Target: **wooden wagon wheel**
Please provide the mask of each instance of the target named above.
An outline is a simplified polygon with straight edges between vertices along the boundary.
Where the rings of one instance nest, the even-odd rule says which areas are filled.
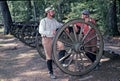
[[[94,69],[99,62],[102,56],[103,52],[103,46],[104,48],[103,40],[102,36],[100,32],[95,26],[95,25],[89,22],[86,23],[83,19],[75,19],[73,20],[72,20],[64,24],[63,27],[60,28],[56,34],[54,39],[53,42],[53,56],[54,60],[60,69],[64,72],[68,74],[77,76],[78,75],[83,75],[89,72]],[[58,58],[59,50],[58,51],[57,41],[61,41],[64,45],[64,50],[66,51],[65,56],[61,57],[63,58]],[[78,27],[80,28],[78,32],[77,30],[76,32],[75,25],[77,23],[85,24],[89,26],[89,29],[86,34],[83,34],[83,27]],[[89,59],[87,55],[85,54],[87,53],[96,55],[96,60],[93,62],[91,62],[90,57]],[[96,40],[96,43],[90,44],[89,43],[93,41]],[[96,48],[96,50],[94,52],[89,50],[95,48]],[[90,35],[93,30],[94,30],[94,34]],[[60,62],[64,60],[64,65]]]
[[[16,34],[16,30],[18,26],[17,24],[19,23],[13,23],[13,25],[10,30],[11,34],[15,36]]]
[[[37,32],[35,41],[36,45],[36,48],[40,56],[45,60],[46,59],[43,46],[42,45],[42,39],[40,34],[38,33],[40,32]]]
[[[22,39],[21,33],[22,31],[22,27],[24,26],[20,25],[16,25],[16,29],[14,35],[14,36],[20,40]]]
[[[20,41],[22,39],[21,34],[23,25],[22,27],[22,23],[19,22],[18,24],[17,22],[12,24],[14,25],[10,28],[12,29],[10,30],[12,35],[14,35],[14,37],[18,38]]]
[[[24,26],[23,24],[22,33],[21,31],[22,40],[21,41],[27,45],[31,47],[35,48],[35,43],[36,29],[35,30],[36,26],[31,26],[33,25],[29,26],[25,24]]]

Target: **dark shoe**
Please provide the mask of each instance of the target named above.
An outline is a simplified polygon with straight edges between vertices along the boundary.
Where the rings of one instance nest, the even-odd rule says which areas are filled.
[[[56,76],[54,74],[50,74],[50,78],[52,79],[56,79]]]

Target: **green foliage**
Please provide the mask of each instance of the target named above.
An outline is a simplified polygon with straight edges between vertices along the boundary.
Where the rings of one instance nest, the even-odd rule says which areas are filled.
[[[69,21],[71,19],[80,17],[82,10],[87,9],[90,11],[91,15],[91,17],[95,18],[97,22],[97,26],[101,31],[104,34],[108,34],[110,30],[110,27],[108,27],[108,21],[109,17],[110,5],[113,1],[114,0],[35,0],[35,1],[28,0],[26,1],[8,1],[9,8],[12,16],[12,19],[17,22],[24,21],[34,21],[35,19],[35,15],[38,22],[41,18],[45,17],[44,16],[44,9],[49,6],[52,5],[55,7],[56,14],[56,18],[61,20],[62,18],[63,22],[65,22]],[[119,5],[120,1],[119,0],[115,0],[118,2],[116,2],[117,10],[118,12],[116,13],[117,15],[118,26],[120,26],[120,3]],[[31,2],[31,8],[28,8],[27,4],[28,2],[29,1]],[[1,16],[0,18],[1,20]]]

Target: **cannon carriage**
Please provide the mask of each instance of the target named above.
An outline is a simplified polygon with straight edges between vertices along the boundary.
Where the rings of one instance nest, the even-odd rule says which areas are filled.
[[[98,64],[99,63],[103,53],[104,44],[103,43],[103,39],[101,34],[97,27],[92,23],[90,22],[86,22],[82,19],[73,19],[66,23],[60,28],[57,31],[55,36],[53,40],[52,49],[53,59],[56,65],[64,72],[71,75],[83,75],[93,70]],[[44,50],[42,45],[41,36],[38,31],[38,22],[33,22],[25,23],[17,22],[19,23],[14,23],[12,28],[11,29],[11,34],[12,34],[19,39],[24,43],[29,46],[36,48],[40,56],[44,59],[46,58],[45,55]],[[58,50],[57,43],[58,41],[62,42],[64,46],[65,54],[66,55],[61,58],[58,58],[59,54],[58,56],[60,50]],[[77,23],[85,24],[89,26],[89,29],[86,34],[83,34],[83,30],[82,27],[76,27],[80,29],[77,31],[76,32],[75,25]],[[90,53],[96,55],[96,59],[93,63],[90,59],[86,54],[86,53]],[[96,50],[94,52],[88,49],[93,49],[91,48],[96,48]],[[95,39],[96,41],[96,43],[90,44],[89,43],[93,41],[93,43]],[[63,66],[62,62],[60,62],[64,60],[64,64],[67,66]],[[91,35],[91,33],[94,29],[94,34]]]
[[[38,31],[37,32],[38,24],[40,23],[33,21],[29,22],[14,22],[11,28],[11,30],[10,30],[12,35],[17,38],[21,41],[27,45],[31,47],[36,48],[35,42],[35,38]]]
[[[66,73],[72,75],[76,76],[77,75],[83,75],[89,72],[95,68],[99,63],[103,53],[104,44],[103,43],[103,39],[101,34],[97,27],[92,23],[90,22],[86,22],[82,19],[73,19],[63,25],[62,27],[58,29],[56,34],[53,40],[52,48],[53,58],[54,61],[61,70]],[[43,49],[41,41],[41,37],[39,33],[37,34],[36,35],[36,47],[40,55],[44,60],[45,58],[44,49]],[[83,31],[82,26],[80,29],[79,27],[79,32],[77,31],[76,33],[76,30],[74,26],[76,23],[80,23],[85,24],[89,26],[89,29],[86,34],[83,35]],[[59,41],[62,42],[64,46],[64,50],[66,51],[65,56],[63,56],[60,60],[58,56],[59,52],[57,45],[58,40]],[[96,55],[96,59],[93,63],[90,59],[86,54],[87,53],[91,53],[95,55]],[[96,48],[96,51],[92,52],[94,51],[92,51],[88,49],[93,49],[91,48]],[[95,39],[96,41],[96,43],[90,44],[89,43],[93,41],[93,43]],[[92,31],[93,30],[94,30],[94,34],[90,35]],[[65,67],[61,61],[63,61],[64,60]]]

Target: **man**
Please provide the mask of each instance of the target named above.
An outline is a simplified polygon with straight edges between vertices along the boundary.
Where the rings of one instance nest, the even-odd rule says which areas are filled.
[[[85,22],[86,22],[90,21],[91,23],[96,24],[95,20],[92,18],[90,18],[90,14],[88,10],[83,10],[82,13],[81,18],[85,20]],[[96,59],[96,55],[92,54],[93,53],[89,53],[92,52],[95,53],[97,49],[96,47],[92,47],[90,48],[85,49],[87,50],[91,52],[88,52],[86,52],[86,55],[93,63]],[[85,35],[86,35],[90,27],[86,24],[81,23],[77,23],[75,24],[76,26],[75,25],[76,29],[75,27],[76,31],[79,31],[77,30],[78,28],[76,27],[82,27],[83,31],[82,31],[84,36]],[[94,36],[95,36],[95,30],[93,29],[91,29],[90,33],[88,35],[85,39],[84,42],[88,41],[88,40]],[[96,45],[97,43],[97,38],[96,38],[91,41],[86,44],[88,45]]]
[[[45,11],[46,17],[41,20],[40,22],[39,29],[39,33],[41,34],[42,38],[42,45],[43,45],[46,57],[47,65],[49,71],[50,77],[50,78],[55,79],[56,78],[54,74],[53,73],[52,60],[51,56],[52,58],[52,40],[56,32],[56,29],[62,26],[62,24],[57,21],[57,20],[53,18],[55,14],[55,10],[54,12],[53,8],[49,7],[45,9]]]

